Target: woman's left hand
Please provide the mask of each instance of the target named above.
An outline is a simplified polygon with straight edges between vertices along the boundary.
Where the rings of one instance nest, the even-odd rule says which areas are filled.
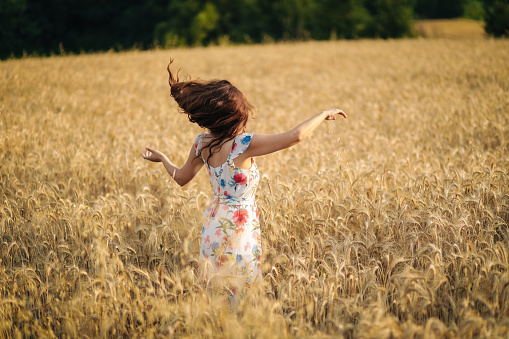
[[[344,118],[348,118],[347,117],[343,110],[342,110],[334,108],[322,112],[327,114],[325,118],[325,120],[336,120],[336,115],[340,115],[344,117]]]

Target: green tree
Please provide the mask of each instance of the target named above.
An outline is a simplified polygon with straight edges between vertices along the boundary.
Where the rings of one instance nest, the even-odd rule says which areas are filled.
[[[273,9],[276,15],[279,19],[283,39],[287,40],[292,39],[305,39],[309,37],[309,29],[308,24],[309,18],[308,14],[311,7],[312,1],[310,0],[278,0],[274,2]]]
[[[495,37],[509,37],[509,0],[485,0],[485,29],[486,33]]]
[[[413,10],[408,0],[372,0],[368,2],[368,8],[373,18],[371,25],[368,32],[369,36],[385,38],[397,38],[415,35],[414,34],[413,29]]]
[[[205,5],[205,1],[201,0],[183,0],[179,1],[169,1],[167,7],[166,11],[168,19],[157,24],[154,31],[154,37],[157,43],[158,44],[163,46],[178,45],[190,45],[194,44],[193,37],[189,28],[194,19]]]
[[[484,20],[485,12],[483,6],[483,2],[478,0],[466,0],[463,7],[463,17],[470,19],[477,20]]]
[[[195,45],[202,45],[205,40],[210,33],[216,29],[220,16],[215,6],[210,2],[206,2],[201,10],[196,14],[191,23],[190,29],[191,39],[191,43]]]
[[[25,15],[27,8],[27,0],[0,0],[0,57],[4,58],[9,56],[11,53],[19,57],[25,47],[25,41],[19,38],[22,36],[33,36],[36,29],[32,23],[28,21]]]
[[[21,56],[25,51],[29,54],[35,53],[43,55],[51,51],[58,52],[59,46],[63,39],[65,31],[66,21],[66,9],[63,4],[64,0],[47,1],[25,0],[0,0],[0,57],[4,58],[10,55]]]
[[[313,2],[311,21],[311,30],[313,39],[328,39],[332,36],[349,39],[366,36],[366,31],[372,20],[371,14],[367,10],[362,0],[349,0],[345,1],[327,0],[321,0]]]
[[[418,18],[452,18],[461,17],[464,12],[464,3],[469,0],[446,0],[448,1],[440,0],[414,0],[415,2],[414,10]]]

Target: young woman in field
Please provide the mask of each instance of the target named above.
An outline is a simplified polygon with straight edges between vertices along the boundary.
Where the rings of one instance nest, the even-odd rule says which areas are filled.
[[[254,158],[278,151],[292,146],[303,140],[324,120],[336,120],[337,115],[347,117],[342,110],[333,108],[319,113],[290,130],[279,134],[271,134],[245,133],[246,124],[253,108],[242,92],[226,80],[200,81],[202,80],[179,81],[178,74],[174,74],[170,68],[171,60],[168,67],[171,96],[175,99],[183,113],[187,114],[190,121],[208,130],[196,137],[191,147],[186,163],[181,167],[176,166],[160,151],[147,147],[142,155],[144,159],[155,162],[162,162],[169,175],[181,186],[192,180],[205,164],[214,195],[212,202],[203,215],[204,219],[200,252],[199,269],[200,280],[209,285],[212,277],[219,277],[234,290],[247,282],[253,282],[261,278],[261,265],[260,261],[262,250],[259,218],[255,198],[255,193],[259,180],[259,173]]]

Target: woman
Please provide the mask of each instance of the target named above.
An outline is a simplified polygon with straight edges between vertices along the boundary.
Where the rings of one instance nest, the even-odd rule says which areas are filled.
[[[235,293],[243,284],[261,279],[261,245],[260,224],[255,199],[255,193],[259,180],[259,173],[254,158],[278,151],[292,146],[303,140],[324,120],[336,120],[336,115],[347,117],[342,110],[333,108],[319,113],[290,130],[279,134],[244,133],[250,114],[253,108],[243,93],[226,80],[199,81],[195,80],[180,82],[170,68],[172,59],[167,67],[172,95],[183,113],[187,114],[190,121],[208,130],[195,138],[186,162],[182,167],[177,167],[160,151],[147,147],[142,158],[155,162],[162,162],[167,171],[178,184],[182,186],[192,180],[205,164],[214,194],[214,198],[204,214],[199,264],[200,278],[209,285],[214,277],[229,285]]]

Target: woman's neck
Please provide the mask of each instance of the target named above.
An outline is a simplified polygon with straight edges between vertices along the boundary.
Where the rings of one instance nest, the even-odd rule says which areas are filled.
[[[209,130],[208,129],[206,133],[211,137],[211,138],[216,139],[218,136],[214,134],[214,133]],[[235,137],[245,132],[243,130],[242,132],[236,135],[225,137],[222,139],[227,139]]]

